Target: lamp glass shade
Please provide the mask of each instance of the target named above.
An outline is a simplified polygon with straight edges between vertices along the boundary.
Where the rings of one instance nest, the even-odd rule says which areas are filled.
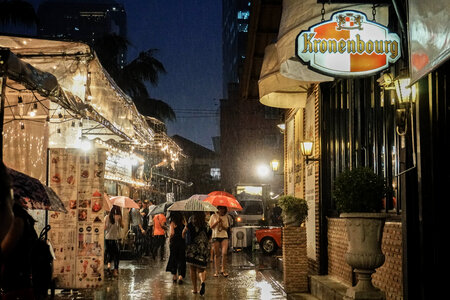
[[[271,161],[271,165],[272,169],[274,172],[278,171],[279,165],[279,161],[275,159]]]
[[[313,142],[311,141],[304,141],[300,142],[300,143],[302,155],[307,157],[312,155],[313,146]]]
[[[396,80],[395,79],[394,83],[396,91],[397,97],[398,98],[400,103],[404,103],[409,102],[410,96],[413,102],[414,102],[416,94],[416,90],[415,85],[410,86],[410,79],[408,78],[400,78]]]

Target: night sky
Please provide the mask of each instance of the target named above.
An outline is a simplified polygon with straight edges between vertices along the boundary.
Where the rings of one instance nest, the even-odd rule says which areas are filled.
[[[134,59],[140,51],[152,48],[160,49],[156,56],[164,65],[168,73],[161,76],[157,87],[149,86],[150,96],[168,103],[176,111],[178,121],[166,123],[169,135],[178,134],[208,148],[213,149],[211,137],[219,135],[219,116],[213,112],[218,113],[219,101],[222,97],[222,25],[221,0],[147,0],[143,1],[131,0],[116,0],[126,6],[128,38],[132,45],[129,47],[128,60]],[[40,0],[30,0],[37,10]]]

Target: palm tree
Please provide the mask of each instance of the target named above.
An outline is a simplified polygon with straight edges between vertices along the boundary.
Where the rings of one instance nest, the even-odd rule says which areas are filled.
[[[165,75],[166,71],[162,63],[153,56],[158,49],[150,49],[139,53],[137,57],[125,66],[120,66],[121,54],[126,53],[127,49],[130,44],[127,39],[116,34],[108,34],[97,40],[93,46],[102,64],[121,89],[131,97],[140,113],[144,115],[154,117],[158,119],[172,121],[176,119],[175,112],[168,104],[161,100],[151,98],[145,84],[148,83],[156,87],[161,73]]]
[[[13,24],[14,25],[22,24],[30,27],[37,24],[38,19],[33,6],[29,2],[20,0],[2,0],[0,3],[0,24],[4,26],[5,25]]]

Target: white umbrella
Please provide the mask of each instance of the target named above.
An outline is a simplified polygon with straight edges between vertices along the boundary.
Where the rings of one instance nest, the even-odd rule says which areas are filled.
[[[168,211],[209,211],[216,212],[217,208],[213,205],[208,202],[201,201],[194,199],[186,199],[188,200],[184,200],[176,202],[168,208]]]
[[[208,197],[210,195],[204,194],[195,194],[188,198],[189,199],[193,199],[197,200],[202,201]]]
[[[114,205],[125,208],[135,208],[139,209],[139,205],[132,199],[128,197],[124,196],[116,196],[110,198],[111,203]]]

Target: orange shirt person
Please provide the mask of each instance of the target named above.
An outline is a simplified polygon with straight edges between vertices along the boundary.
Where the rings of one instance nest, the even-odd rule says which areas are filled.
[[[165,261],[165,232],[167,228],[166,222],[166,218],[163,214],[159,214],[154,216],[153,221],[153,238],[154,242],[153,253],[152,252],[153,259],[157,259],[156,258],[158,252],[158,249],[162,249],[160,251],[160,255],[161,261]]]

